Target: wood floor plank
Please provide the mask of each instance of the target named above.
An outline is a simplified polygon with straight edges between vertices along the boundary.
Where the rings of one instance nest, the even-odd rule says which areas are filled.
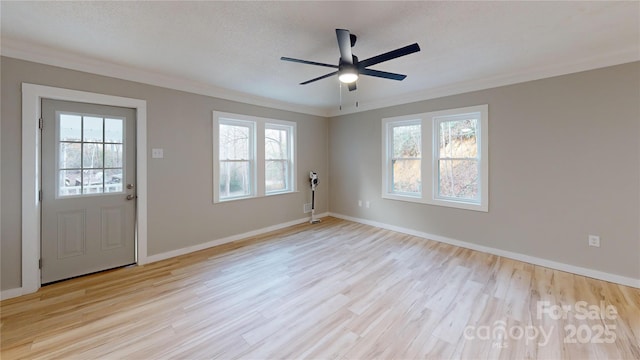
[[[563,358],[640,359],[640,290],[533,265],[433,241],[334,218],[325,218],[321,224],[302,224],[144,266],[131,266],[44,286],[36,293],[0,302],[0,358],[4,359],[117,359],[229,359],[284,358],[333,359],[375,358],[402,359],[435,358],[490,359],[554,359]],[[595,309],[595,318],[584,318],[579,304]],[[616,315],[605,317],[600,309],[613,306]]]

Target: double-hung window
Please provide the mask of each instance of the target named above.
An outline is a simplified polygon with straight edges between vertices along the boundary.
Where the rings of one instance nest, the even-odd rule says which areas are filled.
[[[419,120],[408,120],[388,123],[387,133],[388,137],[387,158],[389,171],[388,176],[389,191],[394,194],[399,194],[405,196],[420,196],[422,191],[421,168],[422,147],[421,138],[421,125]]]
[[[214,112],[213,116],[214,194],[214,202],[220,202],[294,192],[295,188],[295,158],[296,124],[291,122],[237,114]]]
[[[283,192],[290,192],[292,189],[292,171],[293,163],[292,158],[293,126],[291,125],[272,123],[265,123],[265,190],[266,194],[273,194]]]
[[[220,119],[219,124],[219,170],[218,174],[219,186],[219,195],[220,199],[228,199],[249,197],[254,194],[255,150],[255,122],[227,119]]]
[[[481,211],[488,211],[488,105],[476,106],[383,119],[383,185],[382,194],[384,198]]]
[[[437,161],[436,169],[437,171],[436,198],[442,200],[465,201],[477,203],[480,201],[480,195],[479,186],[481,182],[479,178],[480,172],[480,160],[478,148],[478,123],[479,117],[477,113],[459,115],[443,116],[434,119],[437,140],[435,157]]]

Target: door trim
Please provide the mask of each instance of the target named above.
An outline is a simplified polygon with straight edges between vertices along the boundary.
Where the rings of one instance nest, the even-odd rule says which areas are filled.
[[[147,168],[146,139],[147,135],[146,120],[146,100],[135,99],[26,83],[22,83],[22,217],[22,294],[34,293],[41,287],[40,270],[37,263],[40,258],[41,210],[38,194],[41,187],[40,157],[41,143],[39,127],[39,120],[41,116],[41,102],[43,98],[132,108],[136,109],[137,116],[136,127],[136,169],[137,181],[136,238],[138,251],[137,265],[147,264]]]

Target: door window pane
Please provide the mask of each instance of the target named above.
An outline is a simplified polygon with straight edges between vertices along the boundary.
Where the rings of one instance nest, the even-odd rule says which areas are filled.
[[[81,144],[77,143],[61,142],[59,148],[59,169],[76,169],[81,168]]]
[[[91,143],[85,143],[82,145],[83,151],[83,168],[90,168],[94,169],[103,167],[103,144]]]
[[[83,142],[102,142],[104,137],[103,136],[103,119],[97,117],[83,116]]]
[[[105,118],[105,132],[104,137],[105,139],[105,143],[123,143],[123,119],[117,119]]]
[[[83,193],[88,194],[94,194],[103,192],[103,170],[83,170]]]
[[[81,141],[82,121],[82,117],[78,115],[64,114],[60,114],[60,141]]]
[[[81,170],[60,170],[59,173],[59,183],[58,196],[62,196],[79,195],[82,193],[82,187],[81,185],[82,181]]]
[[[59,113],[58,118],[58,142],[57,167],[59,175],[58,180],[58,196],[76,196],[84,194],[117,193],[125,192],[122,185],[124,169],[124,129],[125,119],[107,118]]]
[[[122,174],[122,169],[108,169],[104,171],[104,180],[105,184],[104,191],[106,193],[121,192],[123,191]]]
[[[105,155],[104,153],[105,168],[121,168],[123,165],[123,144],[104,144],[104,149]]]

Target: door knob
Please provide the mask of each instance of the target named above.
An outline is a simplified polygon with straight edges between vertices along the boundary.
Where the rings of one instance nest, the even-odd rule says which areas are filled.
[[[128,189],[132,189],[134,186],[134,184],[127,184],[126,188]]]
[[[128,200],[132,200],[136,198],[137,198],[137,196],[129,194],[130,195],[127,195],[126,199]]]

